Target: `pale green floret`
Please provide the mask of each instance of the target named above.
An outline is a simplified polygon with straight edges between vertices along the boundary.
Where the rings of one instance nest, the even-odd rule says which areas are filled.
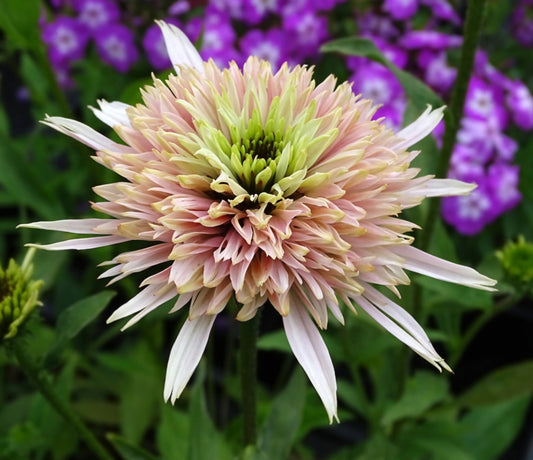
[[[308,170],[338,135],[337,123],[341,115],[341,108],[335,110],[320,118],[316,118],[317,104],[315,100],[307,100],[301,109],[296,110],[297,98],[297,88],[289,85],[285,91],[268,102],[266,89],[251,83],[243,97],[241,107],[235,106],[226,89],[216,90],[211,87],[213,99],[220,123],[211,123],[208,119],[213,118],[213,114],[203,118],[201,111],[190,102],[184,101],[180,103],[193,115],[196,133],[189,136],[189,141],[183,144],[196,158],[200,158],[217,172],[212,177],[211,190],[226,195],[231,206],[236,206],[244,202],[253,203],[258,206],[265,203],[274,204],[294,194],[306,179]],[[323,176],[306,183],[306,186],[315,181],[325,180]]]
[[[4,269],[0,266],[0,337],[5,340],[13,338],[17,333],[19,328],[28,318],[31,313],[40,303],[38,300],[38,292],[43,282],[31,280],[32,268],[30,261],[35,250],[31,249],[28,253],[21,267],[13,260],[9,261],[8,267]]]

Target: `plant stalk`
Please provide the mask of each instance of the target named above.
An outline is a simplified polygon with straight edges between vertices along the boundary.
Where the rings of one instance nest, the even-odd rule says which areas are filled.
[[[72,409],[65,400],[61,398],[54,388],[49,379],[49,375],[37,365],[22,341],[17,337],[10,341],[10,347],[14,353],[21,367],[36,386],[40,392],[54,409],[70,424],[71,424],[95,455],[98,460],[115,460],[115,458],[97,438],[93,433]]]
[[[242,323],[240,327],[240,364],[242,409],[243,413],[243,441],[244,447],[256,444],[257,437],[256,418],[256,397],[257,375],[257,341],[259,325],[259,313],[255,313],[257,314],[251,319]]]

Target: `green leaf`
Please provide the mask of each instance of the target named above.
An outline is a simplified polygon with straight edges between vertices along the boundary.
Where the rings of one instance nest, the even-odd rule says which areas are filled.
[[[19,0],[2,0],[2,6],[0,10],[0,27],[4,32],[7,38],[7,42],[18,48],[27,49],[31,48],[36,49],[41,46],[38,23],[40,11],[40,0],[25,0],[22,2]]]
[[[99,293],[85,298],[75,303],[60,313],[56,327],[58,335],[54,345],[48,354],[45,361],[45,365],[48,366],[54,363],[58,356],[67,344],[71,340],[84,328],[94,320],[104,309],[115,294],[113,291],[103,291]]]
[[[518,434],[523,424],[530,401],[530,397],[522,397],[501,403],[474,409],[464,416],[457,424],[461,434],[460,441],[465,450],[471,453],[474,459],[496,459],[505,451]]]
[[[139,447],[134,445],[125,439],[118,435],[110,433],[106,436],[108,440],[113,446],[124,460],[158,460],[158,458],[150,453],[144,450]]]
[[[517,397],[529,395],[533,392],[533,361],[526,361],[521,363],[508,366],[498,369],[483,378],[475,384],[458,398],[454,403],[461,407],[476,407],[496,404],[501,402],[508,401]]]
[[[398,436],[397,443],[399,450],[403,454],[398,456],[398,460],[426,459],[437,460],[474,460],[479,457],[473,457],[469,452],[465,450],[458,438],[458,428],[455,422],[432,422],[420,424],[412,424]]]
[[[288,458],[292,446],[295,441],[300,424],[305,403],[306,387],[306,380],[301,368],[297,367],[286,387],[273,402],[272,408],[260,432],[258,442],[258,455],[253,458],[260,459],[283,459]]]
[[[355,37],[347,37],[328,42],[321,47],[321,52],[336,52],[352,56],[359,56],[368,58],[383,65],[391,71],[399,81],[411,103],[417,110],[419,114],[426,109],[427,104],[431,105],[435,108],[445,105],[440,97],[419,79],[407,72],[399,68],[386,58],[371,40],[365,38]]]
[[[188,460],[203,460],[207,459],[228,460],[233,459],[233,456],[224,442],[222,437],[214,425],[208,413],[202,384],[203,380],[202,369],[200,369],[198,381],[192,391],[189,409],[190,425],[189,449]]]
[[[448,398],[448,387],[446,379],[442,376],[437,374],[422,371],[415,374],[412,378],[408,380],[403,394],[400,399],[387,409],[384,414],[381,421],[385,425],[389,425],[401,419],[417,417],[436,404]]]
[[[275,351],[290,353],[291,349],[285,334],[284,330],[280,329],[260,336],[257,343],[257,347],[262,350]]]
[[[166,404],[162,406],[161,419],[157,432],[157,444],[162,460],[172,460],[186,458],[189,447],[190,427],[189,418],[187,414],[170,405]]]

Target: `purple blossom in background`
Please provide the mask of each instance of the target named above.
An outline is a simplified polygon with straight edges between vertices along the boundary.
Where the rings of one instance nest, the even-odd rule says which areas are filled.
[[[174,3],[168,8],[168,14],[171,16],[176,16],[185,13],[190,10],[191,6],[187,0],[179,0]]]
[[[418,8],[418,0],[385,0],[383,6],[383,10],[388,13],[396,20],[402,21],[411,18],[417,12]]]
[[[73,5],[78,14],[79,21],[85,25],[92,33],[106,24],[109,24],[118,21],[120,17],[120,12],[118,7],[113,0],[75,0]]]
[[[95,33],[95,41],[98,52],[102,60],[121,72],[127,72],[131,66],[138,60],[138,53],[134,43],[134,36],[131,30],[125,26],[120,24],[114,24],[104,26]]]
[[[450,3],[446,0],[420,0],[421,4],[429,8],[431,12],[436,19],[447,21],[456,26],[461,24],[461,19],[455,11]]]
[[[405,97],[400,84],[392,72],[380,64],[361,58],[348,58],[348,67],[355,71],[350,78],[350,81],[354,82],[354,88],[366,98],[373,100],[375,104],[383,104],[376,112],[374,118],[386,117],[386,121],[391,127],[396,129],[401,126],[405,107]]]
[[[462,44],[462,36],[450,35],[436,31],[428,30],[412,30],[403,34],[400,40],[400,44],[407,49],[430,49],[439,50],[458,47]]]
[[[320,46],[328,37],[327,20],[323,17],[317,15],[315,11],[309,9],[290,15],[283,17],[283,26],[287,31],[295,33],[296,47],[297,53],[302,56],[306,56],[316,54]]]
[[[195,17],[187,24],[186,31],[188,36],[195,42],[203,32],[201,49],[208,57],[211,53],[215,54],[227,48],[233,48],[236,38],[236,34],[234,29],[231,24],[229,15],[220,12],[214,9],[208,8],[204,17]]]
[[[533,98],[529,90],[525,84],[520,81],[511,81],[508,86],[508,92],[506,102],[508,106],[514,123],[523,130],[529,130],[533,128]]]
[[[160,27],[155,23],[147,29],[144,35],[142,42],[143,47],[146,51],[146,55],[152,67],[157,70],[163,70],[171,67],[171,63],[165,45]],[[175,23],[174,21],[165,20],[168,22]]]
[[[240,42],[241,51],[245,57],[253,55],[265,60],[269,61],[274,69],[278,69],[287,58],[290,52],[290,46],[292,35],[289,35],[281,29],[274,28],[265,32],[258,30],[252,30],[246,33],[242,38]]]
[[[43,26],[42,37],[43,41],[48,45],[48,51],[51,61],[54,66],[82,58],[89,39],[89,35],[85,26],[73,18],[62,16],[58,16],[54,21]]]
[[[447,57],[446,53],[442,51],[436,52],[432,50],[422,50],[419,54],[417,61],[418,65],[423,69],[424,75],[424,79],[428,85],[441,94],[447,94],[451,89],[457,74],[457,69],[449,66],[447,63]]]
[[[515,10],[512,19],[512,29],[514,36],[519,43],[525,46],[533,46],[533,2],[530,0],[520,0]]]
[[[492,193],[494,205],[499,211],[501,213],[508,211],[517,205],[521,199],[521,195],[518,190],[519,174],[519,167],[515,165],[511,165],[504,163],[498,163],[491,165],[488,171],[488,180]]]
[[[278,3],[282,3],[281,0],[243,0],[245,16],[241,18],[244,22],[252,25],[258,23],[262,20],[269,14],[277,12],[279,7]]]
[[[489,183],[485,176],[478,176],[470,178],[466,177],[462,179],[468,182],[474,182],[479,186],[468,195],[449,197],[442,198],[442,213],[444,220],[453,226],[460,232],[467,235],[473,235],[478,233],[490,222],[497,216],[498,212],[493,205]]]

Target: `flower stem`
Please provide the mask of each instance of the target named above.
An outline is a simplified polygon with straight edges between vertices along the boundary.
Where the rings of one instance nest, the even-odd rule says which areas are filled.
[[[77,415],[73,411],[66,401],[61,398],[55,390],[49,379],[49,375],[37,365],[35,361],[30,355],[28,349],[18,337],[10,341],[10,347],[14,353],[21,367],[37,387],[41,393],[55,410],[70,424],[74,427],[80,436],[85,442],[88,448],[90,448],[97,458],[101,460],[114,460],[115,458],[97,438],[93,433]]]
[[[253,318],[242,323],[240,327],[240,362],[241,384],[241,391],[243,418],[243,439],[244,447],[256,444],[256,396],[257,374],[257,340],[259,325],[259,312]]]
[[[463,42],[457,76],[452,91],[449,111],[449,115],[446,119],[446,124],[443,141],[435,176],[439,178],[445,177],[449,168],[449,163],[455,144],[463,113],[465,101],[469,83],[473,68],[476,50],[482,22],[485,0],[469,0],[468,4],[464,26]],[[427,250],[429,246],[434,229],[434,225],[437,218],[441,200],[433,198],[430,202],[428,212],[423,226],[424,230],[421,234],[419,242],[420,249]]]

